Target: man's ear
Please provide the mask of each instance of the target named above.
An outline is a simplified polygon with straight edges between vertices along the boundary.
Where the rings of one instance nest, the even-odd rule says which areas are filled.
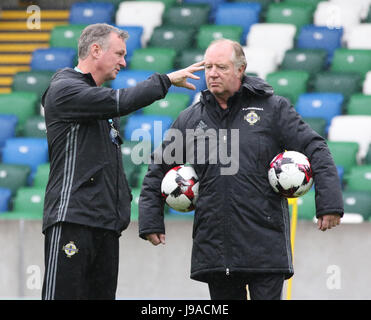
[[[90,48],[90,51],[91,55],[95,58],[99,58],[101,54],[102,50],[100,46],[98,45],[100,44],[93,43]]]
[[[241,79],[244,74],[246,69],[246,65],[242,65],[238,70],[238,72]]]

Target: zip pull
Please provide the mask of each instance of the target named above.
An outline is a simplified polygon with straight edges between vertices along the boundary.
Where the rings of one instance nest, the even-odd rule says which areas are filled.
[[[229,268],[226,268],[226,275],[229,276],[230,272],[229,273]]]

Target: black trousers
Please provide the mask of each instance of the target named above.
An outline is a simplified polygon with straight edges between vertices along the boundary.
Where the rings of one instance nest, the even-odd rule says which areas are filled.
[[[283,284],[285,279],[283,274],[272,274],[266,273],[262,274],[256,273],[258,274],[252,274],[247,277],[242,278],[238,276],[230,276],[218,277],[208,283],[211,300],[247,300],[247,294],[246,285],[248,285],[249,296],[251,300],[280,300],[282,292]]]
[[[65,300],[115,299],[117,285],[119,254],[119,235],[113,231],[69,223],[62,222],[48,228],[45,233],[45,271],[42,292],[42,300],[52,300],[56,299]]]

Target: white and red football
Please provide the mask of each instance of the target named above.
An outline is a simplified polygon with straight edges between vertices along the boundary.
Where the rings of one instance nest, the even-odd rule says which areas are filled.
[[[270,167],[268,171],[268,177],[270,184],[275,192],[276,192],[287,198],[294,198],[302,196],[309,191],[313,183],[313,176],[310,162],[304,154],[294,151],[285,151],[274,157],[270,164]]]
[[[199,181],[197,176],[193,167],[189,165],[180,165],[173,168],[167,172],[162,181],[161,188],[162,195],[165,199],[166,203],[172,208],[180,212],[188,212],[194,210],[195,206],[198,196],[198,191]]]

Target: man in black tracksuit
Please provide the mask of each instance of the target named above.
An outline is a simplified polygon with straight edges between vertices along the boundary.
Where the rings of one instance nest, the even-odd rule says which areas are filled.
[[[269,163],[277,154],[285,150],[294,150],[304,153],[310,160],[314,176],[316,195],[316,213],[319,229],[324,230],[337,226],[343,213],[343,207],[340,183],[335,165],[324,139],[311,129],[301,118],[287,99],[274,95],[272,87],[259,78],[244,76],[246,61],[240,44],[228,40],[218,40],[210,45],[205,54],[205,74],[208,90],[203,91],[199,102],[182,112],[173,124],[173,130],[182,132],[184,140],[182,146],[183,161],[192,163],[199,179],[199,195],[196,205],[193,230],[193,243],[191,267],[191,278],[208,283],[211,299],[246,299],[246,284],[248,286],[251,299],[280,299],[284,280],[290,278],[294,273],[291,254],[289,213],[287,200],[273,191],[268,180]],[[164,202],[161,196],[161,181],[168,170],[176,165],[165,160],[166,150],[173,142],[170,134],[153,155],[154,163],[150,165],[142,187],[139,204],[139,234],[143,239],[147,239],[155,245],[166,242],[163,212]],[[197,161],[197,149],[201,142],[206,143],[203,161]],[[220,157],[222,148],[226,150],[230,156],[229,164]],[[210,148],[213,138],[217,143],[216,153]],[[173,156],[179,150],[174,147]]]
[[[192,73],[201,69],[201,63],[164,75],[156,74],[132,88],[116,90],[100,86],[106,81],[114,79],[121,68],[126,66],[125,58],[126,50],[125,40],[129,37],[126,32],[105,24],[98,24],[85,27],[79,40],[79,65],[74,69],[66,68],[59,71],[54,75],[42,99],[45,112],[50,163],[50,172],[46,192],[44,209],[43,228],[45,235],[45,271],[42,295],[42,299],[114,299],[117,285],[118,268],[119,236],[130,222],[131,192],[125,177],[122,163],[120,130],[119,126],[120,118],[165,96],[171,84],[194,89],[193,85],[187,82],[188,76],[197,79]]]

